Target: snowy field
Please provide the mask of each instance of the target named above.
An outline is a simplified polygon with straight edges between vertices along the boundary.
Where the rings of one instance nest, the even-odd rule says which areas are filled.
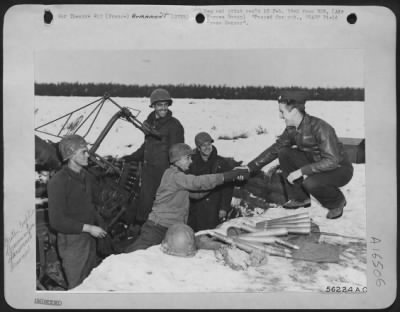
[[[364,239],[366,235],[365,164],[355,165],[354,176],[350,183],[342,188],[348,203],[343,215],[339,220],[329,220],[325,218],[327,210],[321,207],[316,200],[312,198],[312,205],[308,210],[314,222],[324,231],[338,234],[343,236],[321,236],[321,240],[341,246],[340,263],[320,264],[271,256],[267,264],[257,268],[251,267],[245,271],[235,271],[217,261],[212,251],[201,249],[194,258],[179,258],[163,254],[157,245],[145,251],[140,251],[129,254],[113,255],[105,259],[75,291],[89,292],[94,291],[162,292],[221,291],[325,291],[327,286],[363,287],[367,285],[366,274],[366,244]],[[241,100],[186,99],[176,99],[171,107],[174,116],[180,120],[185,129],[185,142],[194,147],[194,136],[200,131],[208,131],[215,140],[215,145],[222,156],[232,157],[246,164],[271,144],[284,128],[284,121],[279,119],[277,101]],[[319,102],[315,101],[306,104],[307,113],[324,119],[334,127],[339,137],[364,138],[364,102]],[[118,121],[97,151],[99,155],[123,156],[136,150],[143,143],[143,134],[132,125],[124,121]],[[93,101],[96,98],[76,97],[35,97],[35,123],[36,127]],[[151,111],[148,98],[113,98],[117,103],[141,111],[137,118],[143,122]],[[98,133],[116,111],[109,102],[109,111],[99,114],[99,125],[93,128]],[[268,217],[276,217],[295,212],[278,208],[271,208],[264,214]],[[42,138],[55,140],[39,133]],[[264,167],[265,171],[274,164]],[[302,208],[295,211],[300,212],[306,208]],[[216,282],[210,283],[210,279]]]

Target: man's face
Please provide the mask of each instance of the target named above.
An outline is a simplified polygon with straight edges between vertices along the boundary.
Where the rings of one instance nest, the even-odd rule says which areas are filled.
[[[175,163],[181,170],[186,171],[188,170],[192,162],[192,160],[191,155],[187,155],[182,157]]]
[[[162,118],[166,116],[167,115],[169,103],[167,102],[158,102],[154,104],[154,109],[156,117],[157,118]]]
[[[198,149],[201,155],[205,157],[209,157],[211,155],[213,148],[212,142],[204,142],[203,144],[198,147]]]
[[[89,156],[87,147],[82,147],[84,148],[80,148],[72,155],[71,160],[72,161],[76,164],[83,167],[88,165],[88,158]]]
[[[295,126],[295,109],[292,108],[289,112],[288,105],[284,103],[279,103],[279,110],[280,118],[283,119],[284,119],[286,126]]]

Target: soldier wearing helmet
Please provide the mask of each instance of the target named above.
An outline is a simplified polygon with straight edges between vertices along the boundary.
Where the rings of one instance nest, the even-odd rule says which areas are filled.
[[[231,203],[233,192],[233,183],[226,183],[228,184],[219,185],[203,198],[199,199],[191,199],[190,204],[188,224],[196,231],[215,228],[219,224],[221,220],[225,219],[231,208]],[[192,157],[192,163],[189,170],[189,174],[197,175],[219,173],[230,170],[234,167],[224,158],[219,155],[216,148],[213,144],[214,141],[208,132],[199,132],[195,137],[196,150]]]
[[[150,214],[147,220],[142,227],[140,236],[133,244],[127,247],[126,252],[131,252],[140,249],[144,249],[161,243],[169,227],[181,223],[187,224],[189,210],[189,197],[196,198],[200,198],[206,195],[210,190],[223,183],[234,181],[236,179],[243,179],[248,176],[247,169],[237,169],[222,173],[210,174],[197,176],[186,174],[192,161],[191,156],[193,152],[192,148],[188,145],[183,143],[176,143],[169,150],[169,157],[171,164],[169,168],[163,174],[160,185],[156,193],[156,197]]]
[[[73,288],[81,283],[89,274],[92,269],[97,265],[96,252],[96,239],[104,238],[108,233],[98,225],[101,221],[101,218],[97,212],[95,207],[94,200],[96,187],[94,179],[90,175],[84,168],[88,163],[88,153],[87,144],[83,138],[78,135],[70,135],[63,138],[59,144],[59,149],[65,165],[49,180],[48,187],[49,221],[50,225],[57,233],[57,241],[58,249],[68,286],[69,289]]]
[[[339,140],[333,127],[323,120],[307,114],[305,110],[305,105],[308,94],[304,91],[286,90],[278,98],[280,117],[285,121],[286,127],[284,131],[277,141],[248,164],[248,169],[252,172],[257,171],[278,157],[285,181],[289,200],[283,207],[290,209],[311,206],[310,194],[320,202],[322,206],[328,209],[327,218],[331,219],[340,218],[347,201],[339,188],[345,185],[351,180],[353,173],[353,167],[344,150],[342,144]]]
[[[184,129],[179,121],[172,116],[172,112],[169,109],[173,102],[168,91],[164,89],[158,88],[153,91],[150,96],[150,106],[153,110],[146,119],[145,123],[160,133],[161,137],[156,137],[150,134],[146,135],[143,143],[139,149],[130,155],[123,157],[126,161],[136,161],[143,162],[142,181],[140,193],[137,201],[131,211],[128,212],[129,218],[132,223],[136,222],[141,225],[146,219],[151,210],[155,195],[163,173],[169,167],[168,150],[173,144],[184,142]]]

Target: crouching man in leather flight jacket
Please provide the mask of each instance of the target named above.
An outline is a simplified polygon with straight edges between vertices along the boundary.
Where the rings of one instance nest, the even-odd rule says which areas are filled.
[[[351,179],[353,175],[353,167],[346,154],[341,143],[338,139],[333,127],[323,120],[307,114],[304,109],[307,95],[306,91],[285,91],[278,98],[280,117],[286,122],[286,128],[280,137],[268,148],[247,165],[250,172],[257,171],[278,157],[285,182],[289,200],[283,207],[288,208],[294,208],[310,206],[309,194],[313,195],[328,211],[327,218],[331,219],[338,218],[342,215],[346,200],[339,187],[346,185]]]

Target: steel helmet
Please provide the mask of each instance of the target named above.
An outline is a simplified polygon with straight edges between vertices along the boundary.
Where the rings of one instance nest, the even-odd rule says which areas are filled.
[[[168,91],[164,89],[160,88],[158,88],[153,91],[150,96],[150,103],[151,101],[150,107],[153,107],[155,103],[163,101],[168,102],[169,107],[172,103],[172,100],[170,95]]]
[[[164,253],[171,255],[185,257],[190,257],[195,255],[197,251],[194,232],[191,227],[183,223],[179,223],[173,225],[169,227],[161,244],[161,248]]]
[[[203,144],[207,142],[209,142],[213,143],[214,141],[210,135],[209,133],[205,132],[199,132],[195,137],[195,144],[198,148],[199,147]]]
[[[169,159],[170,163],[173,163],[177,161],[183,157],[188,155],[192,155],[194,153],[193,152],[192,148],[188,145],[184,143],[177,143],[173,145],[172,145],[169,150]]]
[[[69,159],[78,149],[87,147],[87,143],[84,139],[84,138],[78,135],[74,134],[72,135],[68,135],[64,137],[63,138],[59,143],[59,148],[63,161],[65,161]]]

